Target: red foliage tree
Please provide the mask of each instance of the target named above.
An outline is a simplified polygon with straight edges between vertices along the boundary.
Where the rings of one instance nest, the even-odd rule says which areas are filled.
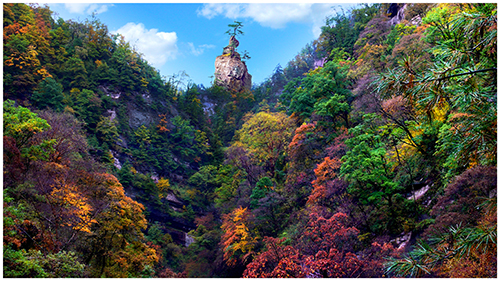
[[[351,252],[357,239],[359,232],[356,228],[345,226],[347,216],[342,213],[338,213],[328,219],[323,218],[315,213],[311,213],[308,225],[296,246],[284,245],[286,238],[279,239],[267,237],[263,240],[266,244],[266,250],[257,256],[247,267],[242,277],[253,278],[274,278],[291,277],[295,278],[316,277],[358,277],[362,275],[365,262],[357,258],[357,256]]]
[[[343,141],[348,137],[347,131],[344,127],[341,135],[334,139],[334,144],[326,148],[325,151],[328,156],[324,158],[322,162],[314,170],[316,179],[311,182],[313,187],[313,189],[308,199],[307,204],[310,205],[323,205],[328,202],[328,205],[337,204],[341,201],[341,197],[346,191],[347,183],[337,177],[337,173],[340,168],[341,164],[340,158],[344,155],[347,148]]]
[[[341,162],[336,158],[331,159],[330,157],[326,157],[317,167],[314,171],[316,176],[316,179],[312,181],[313,188],[314,188],[309,197],[307,204],[313,204],[318,203],[319,200],[326,197],[330,190],[327,190],[327,186],[331,188],[334,187],[331,182],[336,179],[337,174],[337,170],[340,168]]]
[[[3,136],[3,155],[4,163],[3,161],[4,173],[4,186],[11,186],[15,182],[19,180],[23,171],[25,170],[25,166],[22,159],[20,150],[17,146],[16,141],[13,137],[7,136]]]
[[[180,273],[176,273],[172,270],[169,268],[165,268],[165,269],[160,272],[159,271],[158,277],[161,278],[187,278],[187,273],[185,272]]]
[[[443,233],[451,226],[455,226],[459,224],[465,227],[472,226],[476,226],[482,215],[482,210],[476,208],[483,202],[485,198],[491,198],[496,196],[497,178],[497,174],[496,167],[492,166],[477,166],[464,172],[453,180],[445,189],[445,194],[439,198],[437,203],[431,211],[431,215],[436,216],[436,220],[434,225],[426,230],[425,234],[428,235]]]
[[[287,149],[289,159],[288,164],[287,175],[285,189],[286,192],[285,197],[291,202],[300,206],[305,203],[310,192],[311,186],[311,182],[314,178],[313,170],[317,156],[320,152],[320,147],[315,136],[316,127],[315,123],[305,123],[295,130],[295,134]]]
[[[283,245],[286,239],[285,237],[280,239],[269,237],[265,237],[264,240],[267,250],[258,255],[247,267],[243,274],[243,278],[281,278],[286,277],[301,278],[306,277],[301,266],[301,260],[299,251],[293,247],[288,245],[288,246]]]
[[[365,263],[357,258],[355,254],[348,252],[346,253],[333,248],[328,253],[322,250],[314,255],[309,256],[305,259],[306,277],[311,278],[311,277],[320,278],[355,278],[361,276]]]
[[[363,269],[363,277],[379,278],[388,277],[384,275],[384,264],[387,260],[388,257],[399,258],[403,250],[404,249],[396,249],[392,244],[385,242],[373,242],[370,247],[364,250],[360,255],[365,262]]]
[[[334,248],[345,252],[352,251],[357,240],[357,235],[359,234],[359,230],[353,227],[346,227],[346,223],[348,218],[346,214],[342,213],[337,213],[328,219],[313,212],[309,216],[309,221],[301,239],[301,248],[304,253],[309,254],[315,254],[321,250],[329,253],[330,249]]]

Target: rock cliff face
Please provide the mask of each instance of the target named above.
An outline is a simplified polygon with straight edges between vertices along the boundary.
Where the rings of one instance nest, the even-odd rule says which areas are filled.
[[[215,61],[215,82],[216,84],[225,88],[230,91],[240,92],[244,90],[250,90],[251,86],[251,76],[248,72],[245,62],[241,61],[241,55],[234,50],[240,44],[235,38],[231,37],[230,41],[228,46],[224,48],[223,54],[217,57]]]
[[[403,20],[405,15],[404,13],[407,6],[407,4],[398,4],[394,3],[392,4],[391,4],[389,9],[388,12],[390,19],[389,23],[392,25],[394,25],[398,24]]]

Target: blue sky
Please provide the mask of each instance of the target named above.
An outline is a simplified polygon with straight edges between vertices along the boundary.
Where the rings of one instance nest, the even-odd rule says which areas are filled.
[[[260,84],[271,75],[276,66],[280,63],[284,68],[289,60],[294,58],[306,44],[310,43],[318,37],[327,16],[332,16],[341,5],[344,9],[355,6],[354,2],[349,4],[331,3],[278,3],[274,4],[242,3],[150,3],[146,4],[132,3],[83,3],[77,4],[49,3],[51,10],[65,20],[85,21],[94,11],[102,23],[106,24],[112,34],[119,33],[142,53],[147,61],[160,71],[161,75],[167,77],[185,71],[192,83],[210,86],[215,68],[214,63],[217,56],[222,54],[222,50],[228,43],[229,36],[225,32],[229,29],[228,25],[237,20],[243,22],[243,35],[239,37],[240,44],[238,50],[241,54],[246,50],[251,58],[246,62],[254,84]]]

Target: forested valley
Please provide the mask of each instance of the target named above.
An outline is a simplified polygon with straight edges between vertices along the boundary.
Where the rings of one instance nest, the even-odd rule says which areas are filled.
[[[94,16],[82,21],[54,19],[49,6],[3,3],[3,277],[115,277],[267,277],[448,277],[497,277],[497,7],[496,3],[396,4],[364,4],[326,19],[320,37],[308,44],[283,67],[278,65],[265,82],[238,93],[214,84],[207,87],[193,83],[183,85],[183,75],[162,76],[132,45]]]

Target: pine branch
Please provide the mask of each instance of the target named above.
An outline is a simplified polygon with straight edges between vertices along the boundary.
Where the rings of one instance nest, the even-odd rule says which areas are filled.
[[[412,81],[412,83],[422,83],[427,82],[440,81],[456,77],[461,76],[479,73],[491,71],[495,71],[498,69],[496,68],[490,68],[488,69],[483,69],[472,71],[469,72],[456,74],[444,77],[432,79],[430,80],[425,80]],[[400,82],[405,85],[410,84],[409,82]]]

